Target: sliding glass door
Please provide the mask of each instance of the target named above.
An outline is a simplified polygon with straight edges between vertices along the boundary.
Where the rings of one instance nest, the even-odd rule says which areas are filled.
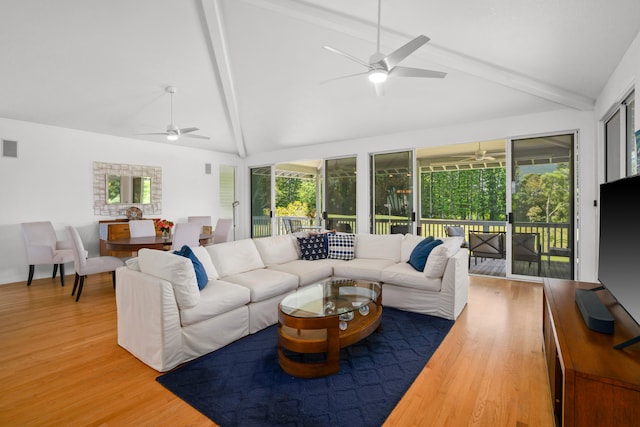
[[[413,153],[409,151],[392,153],[374,154],[370,156],[371,168],[371,233],[376,234],[413,233],[414,214],[413,209]]]
[[[511,274],[518,275],[572,279],[574,275],[574,229],[574,170],[573,155],[575,134],[562,134],[511,140],[511,206],[509,218],[510,255],[509,260]]]
[[[325,222],[324,228],[329,229],[335,229],[346,232],[356,232],[356,157],[344,157],[346,158],[326,159],[324,162],[324,175],[325,179],[324,206],[323,218]]]
[[[272,192],[271,187],[272,175],[270,166],[250,168],[251,198],[251,238],[272,236],[272,215],[271,204]]]

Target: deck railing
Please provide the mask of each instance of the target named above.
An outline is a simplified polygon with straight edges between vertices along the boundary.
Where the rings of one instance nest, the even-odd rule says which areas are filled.
[[[513,233],[538,233],[540,237],[542,255],[548,255],[550,249],[563,249],[568,251],[570,247],[570,223],[519,223],[515,222],[513,226]],[[458,226],[464,228],[467,241],[470,231],[487,232],[506,232],[505,221],[442,220],[430,219],[421,219],[419,223],[421,236],[446,237],[446,226]],[[390,234],[392,230],[396,232],[404,232],[402,227],[407,225],[406,220],[392,219],[388,221],[384,220],[376,221],[376,234]],[[271,219],[267,216],[253,216],[253,237],[265,237],[271,235]],[[286,234],[282,219],[291,219],[300,220],[305,225],[314,225],[314,220],[307,217],[276,217],[274,235]],[[356,231],[356,218],[340,218],[333,220],[335,224],[349,224],[352,230]]]
[[[542,255],[549,255],[549,248],[569,250],[570,246],[570,224],[566,223],[520,223],[517,222],[513,224],[513,233],[537,233],[540,237]],[[442,220],[423,219],[420,221],[421,233],[422,236],[427,236],[442,237],[446,236],[445,228],[448,226],[457,226],[462,227],[465,231],[465,236],[468,241],[469,231],[486,232],[506,232],[506,226],[504,221],[476,221]]]

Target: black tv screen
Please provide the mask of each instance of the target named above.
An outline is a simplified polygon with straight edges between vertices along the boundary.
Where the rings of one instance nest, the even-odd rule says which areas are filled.
[[[600,184],[600,228],[598,274],[598,281],[608,289],[618,302],[630,315],[640,325],[640,214],[637,210],[637,199],[640,194],[640,174],[606,183]]]

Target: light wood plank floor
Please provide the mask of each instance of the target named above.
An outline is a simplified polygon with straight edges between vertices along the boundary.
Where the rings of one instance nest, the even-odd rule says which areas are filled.
[[[216,425],[154,381],[158,374],[117,345],[115,300],[110,274],[89,276],[81,299],[77,304],[70,295],[73,277],[68,275],[65,288],[60,287],[59,280],[39,279],[28,288],[25,282],[0,286],[0,426],[204,426]],[[542,288],[539,284],[476,276],[471,278],[469,304],[431,360],[385,423],[387,427],[424,426],[553,426],[552,411],[543,355],[541,334]]]

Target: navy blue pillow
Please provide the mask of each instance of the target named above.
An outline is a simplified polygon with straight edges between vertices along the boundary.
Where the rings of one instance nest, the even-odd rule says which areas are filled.
[[[441,239],[434,240],[433,237],[427,237],[416,246],[413,250],[411,254],[408,262],[415,270],[420,271],[424,271],[427,259],[432,250],[437,246],[443,243]]]
[[[324,246],[324,239],[320,236],[311,236],[306,238],[297,238],[299,245],[301,253],[301,259],[306,260],[314,260],[323,259],[327,258],[327,253]]]
[[[189,246],[185,245],[178,251],[174,251],[174,255],[175,254],[191,259],[195,272],[198,286],[199,290],[204,289],[209,281],[208,276],[204,267],[200,261],[193,252]]]

